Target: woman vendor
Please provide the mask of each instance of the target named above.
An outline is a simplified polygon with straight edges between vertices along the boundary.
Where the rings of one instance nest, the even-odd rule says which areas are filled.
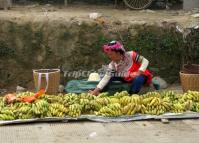
[[[149,62],[148,60],[134,51],[125,51],[125,50],[122,44],[118,41],[111,41],[111,42],[103,46],[103,50],[104,52],[108,57],[111,61],[109,65],[106,73],[94,90],[90,91],[90,93],[97,96],[100,92],[104,91],[105,88],[110,85],[112,81],[120,81],[131,84],[129,91],[128,90],[129,94],[134,94],[138,93],[143,85],[148,85],[151,83],[152,79],[152,75],[148,69],[147,69]]]

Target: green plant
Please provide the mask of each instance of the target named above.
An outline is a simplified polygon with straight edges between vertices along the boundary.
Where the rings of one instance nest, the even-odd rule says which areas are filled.
[[[5,42],[1,41],[0,42],[0,55],[1,59],[3,57],[9,57],[14,55],[15,51],[13,48],[8,47],[8,46]]]

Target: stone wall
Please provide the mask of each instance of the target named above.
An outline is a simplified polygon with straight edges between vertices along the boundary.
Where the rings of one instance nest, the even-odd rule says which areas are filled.
[[[133,50],[137,51],[144,56],[150,61],[150,69],[153,71],[154,75],[160,75],[168,81],[171,82],[177,81],[179,72],[182,62],[182,53],[183,48],[182,41],[182,36],[175,32],[175,25],[170,24],[168,23],[161,26],[133,25],[121,25],[121,23],[117,22],[110,25],[106,25],[95,22],[84,22],[80,23],[76,22],[61,23],[54,21],[55,22],[31,23],[31,22],[20,24],[9,21],[0,21],[0,86],[3,87],[13,85],[19,85],[26,87],[32,80],[32,69],[45,68],[62,68],[63,71],[86,70],[98,70],[103,64],[107,64],[109,61],[102,52],[101,47],[103,44],[113,39],[121,40],[127,50]],[[67,82],[68,78],[63,78],[62,74],[62,82],[63,84]],[[198,52],[196,52],[195,59],[198,60]]]
[[[188,10],[195,8],[199,8],[199,1],[197,0],[184,0],[183,3],[183,9]]]

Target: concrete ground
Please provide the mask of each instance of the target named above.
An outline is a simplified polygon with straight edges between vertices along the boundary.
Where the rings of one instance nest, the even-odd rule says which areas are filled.
[[[199,120],[198,119],[194,120],[173,120],[168,124],[164,124],[159,121],[137,121],[133,122],[113,123],[107,123],[85,122],[79,122],[57,123],[41,123],[27,124],[4,126],[0,126],[0,142],[3,143],[56,143],[65,143],[69,142],[74,143],[94,142],[105,143],[126,143],[130,142],[139,143],[152,143],[156,142],[165,143],[173,143],[177,142],[184,143],[197,143],[199,140]]]

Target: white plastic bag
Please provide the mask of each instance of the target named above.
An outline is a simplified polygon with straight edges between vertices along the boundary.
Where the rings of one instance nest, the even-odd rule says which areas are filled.
[[[165,80],[158,76],[154,77],[152,80],[153,84],[158,84],[160,90],[161,89],[166,89],[168,86],[167,82]]]

